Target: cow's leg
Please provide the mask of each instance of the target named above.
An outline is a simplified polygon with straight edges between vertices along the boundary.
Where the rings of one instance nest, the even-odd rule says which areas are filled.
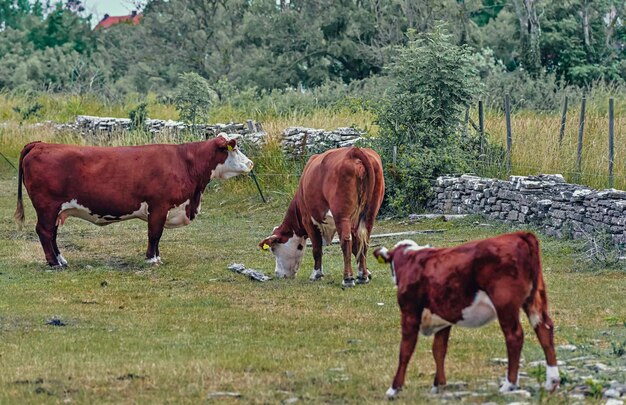
[[[161,264],[161,259],[159,253],[159,242],[162,235],[167,216],[167,211],[161,212],[162,210],[155,209],[154,211],[149,213],[148,220],[148,245],[146,255],[146,259],[148,263],[157,264]]]
[[[36,231],[38,235],[48,264],[53,267],[61,267],[62,265],[59,260],[55,248],[56,244],[55,240],[56,232],[56,214],[59,210],[45,209],[36,209],[38,218],[36,226]]]
[[[505,392],[514,390],[518,388],[518,376],[520,357],[524,339],[523,331],[519,319],[520,306],[511,303],[500,305],[494,302],[496,309],[499,322],[504,335],[507,349],[508,365],[507,379],[499,390]]]
[[[355,283],[352,270],[351,254],[352,250],[352,240],[351,227],[349,221],[343,220],[337,225],[337,231],[339,235],[344,261],[344,272],[342,286],[345,287],[351,287],[355,286]]]
[[[546,310],[540,315],[530,313],[529,309],[525,304],[524,310],[528,317],[530,322],[543,349],[546,361],[546,380],[544,387],[547,391],[552,392],[559,386],[560,380],[559,372],[557,364],[557,360],[554,345],[554,328],[553,323]]]
[[[310,277],[310,281],[315,281],[319,280],[324,277],[322,262],[323,251],[322,242],[322,237],[320,231],[316,228],[311,234],[312,253],[314,260],[314,269]]]
[[[446,381],[444,364],[448,346],[448,341],[451,330],[451,326],[444,329],[436,333],[433,342],[432,350],[434,359],[436,364],[436,372],[433,385],[431,392],[436,393],[439,391],[439,387],[446,385]]]
[[[359,284],[367,284],[371,279],[371,274],[367,267],[367,250],[368,246],[367,241],[369,233],[366,233],[366,230],[362,221],[361,220],[359,229],[355,232],[352,233],[353,241],[352,248],[352,252],[356,259],[358,267],[358,271],[356,281]]]
[[[386,394],[389,399],[395,398],[399,391],[401,391],[404,384],[407,367],[415,348],[418,339],[419,325],[419,319],[414,308],[407,309],[403,308],[402,311],[401,323],[402,331],[402,338],[400,347],[399,362],[396,374],[392,383],[392,386],[387,390]]]
[[[61,254],[57,244],[57,241],[58,225],[55,225],[53,235],[52,241],[53,249],[58,261],[61,266],[66,266],[69,264],[66,260]]]

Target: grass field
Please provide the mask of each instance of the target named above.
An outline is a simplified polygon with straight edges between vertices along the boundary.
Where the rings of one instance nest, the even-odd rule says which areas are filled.
[[[71,267],[60,272],[48,269],[34,230],[35,216],[28,199],[25,231],[16,232],[12,219],[16,197],[16,180],[11,171],[2,171],[0,181],[0,403],[224,403],[288,403],[296,398],[305,403],[381,403],[395,371],[400,337],[399,314],[388,268],[371,260],[372,283],[349,290],[341,290],[341,254],[337,245],[325,248],[326,279],[314,284],[307,280],[313,262],[309,250],[297,279],[256,283],[226,269],[230,262],[240,262],[272,275],[272,257],[255,246],[281,220],[289,200],[284,192],[266,189],[271,201],[262,205],[248,177],[210,185],[206,192],[201,215],[186,229],[166,230],[160,246],[165,265],[155,267],[144,264],[147,224],[136,220],[101,228],[73,218],[60,230],[59,245]],[[575,344],[578,348],[574,353],[558,351],[562,360],[586,355],[612,368],[613,372],[586,372],[595,382],[569,372],[559,393],[546,398],[536,388],[539,369],[526,366],[522,385],[533,393],[532,402],[569,403],[568,393],[580,386],[607,386],[611,379],[626,379],[625,356],[619,357],[619,344],[626,344],[626,278],[623,272],[587,271],[578,263],[576,244],[541,237],[545,276],[556,330],[556,344]],[[464,397],[466,402],[510,402],[516,398],[497,395],[497,383],[506,370],[489,359],[506,357],[504,341],[496,323],[478,330],[454,329],[447,364],[448,382],[464,381],[475,396]],[[498,226],[481,226],[472,219],[455,222],[431,221],[411,223],[395,219],[379,220],[374,233],[436,228],[445,232],[416,237],[416,241],[443,247],[509,230]],[[442,401],[445,397],[428,395],[435,367],[429,350],[433,338],[421,338],[407,377],[407,384],[397,403],[426,403]],[[544,358],[526,319],[522,320],[527,338],[523,353],[526,363]],[[211,392],[238,392],[240,398],[210,397]],[[393,245],[400,237],[375,242]],[[58,319],[64,326],[46,325],[51,319]],[[587,402],[601,402],[589,396]]]

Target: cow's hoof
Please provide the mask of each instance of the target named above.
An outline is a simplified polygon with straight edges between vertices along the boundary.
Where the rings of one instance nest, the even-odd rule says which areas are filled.
[[[368,274],[367,277],[364,277],[360,274],[359,274],[356,279],[356,284],[367,284],[370,282],[371,278],[371,274]]]
[[[68,265],[68,263],[66,259],[60,254],[58,255],[57,256],[57,260],[60,266],[65,267],[69,266]]]
[[[516,384],[511,383],[507,380],[505,380],[505,381],[499,390],[500,393],[504,393],[514,391],[519,389],[519,386]]]
[[[160,265],[164,263],[161,260],[160,256],[156,256],[148,259],[146,259],[146,263],[149,264],[156,265]]]
[[[317,281],[322,279],[323,277],[324,279],[324,274],[322,270],[320,270],[314,269],[309,279],[311,281]]]
[[[392,387],[390,387],[386,392],[386,396],[388,400],[392,400],[396,398],[398,394],[401,390],[401,387],[395,389]]]
[[[560,383],[560,379],[556,379],[556,380],[551,379],[547,381],[546,381],[544,385],[544,389],[548,392],[553,393],[559,387]]]
[[[430,393],[434,395],[434,394],[438,394],[440,391],[440,390],[439,386],[433,385],[431,388]]]
[[[350,288],[355,286],[355,279],[351,277],[352,278],[347,278],[342,281],[342,287],[345,288]]]

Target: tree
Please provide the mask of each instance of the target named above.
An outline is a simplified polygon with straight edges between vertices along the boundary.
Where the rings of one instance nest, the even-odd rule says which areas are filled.
[[[396,212],[414,211],[420,209],[428,198],[427,192],[430,188],[430,181],[440,175],[460,171],[468,167],[471,156],[463,149],[458,129],[462,113],[479,90],[478,73],[473,64],[472,53],[468,47],[454,45],[450,34],[439,26],[433,31],[417,35],[414,31],[409,31],[409,43],[398,50],[396,61],[389,66],[389,73],[395,85],[379,111],[377,120],[380,126],[381,154],[386,165],[387,207]],[[393,147],[397,148],[397,162],[393,164]]]
[[[195,130],[195,126],[198,121],[206,122],[210,108],[212,104],[214,93],[206,80],[194,72],[189,72],[181,75],[174,96],[174,103],[179,113],[180,119],[193,125]]]

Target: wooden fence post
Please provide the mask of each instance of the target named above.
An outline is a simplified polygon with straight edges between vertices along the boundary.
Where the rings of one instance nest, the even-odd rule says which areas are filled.
[[[510,99],[510,95],[507,93],[505,96],[505,106],[506,126],[507,136],[506,134],[507,150],[507,175],[510,175],[512,170],[512,139],[511,118]]]
[[[479,100],[478,106],[479,114],[479,126],[480,148],[480,154],[483,155],[484,153],[484,136],[485,132],[484,131],[484,116],[483,101]]]
[[[568,104],[568,97],[566,96],[565,95],[564,100],[563,107],[560,126],[559,133],[559,146],[561,146],[564,135],[566,120]]]
[[[587,97],[583,96],[581,104],[580,118],[579,125],[578,141],[576,163],[576,182],[580,181],[581,175],[582,152],[583,146],[583,139],[585,118],[586,98]]]
[[[614,179],[613,171],[614,159],[614,98],[610,98],[609,101],[609,170],[608,187],[613,189]]]

